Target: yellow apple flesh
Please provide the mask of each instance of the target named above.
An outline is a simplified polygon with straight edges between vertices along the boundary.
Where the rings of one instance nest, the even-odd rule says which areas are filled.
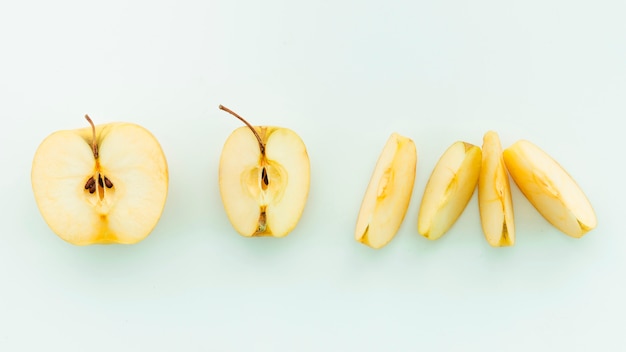
[[[597,221],[595,213],[589,200],[575,181],[555,160],[541,149],[530,142],[525,140],[519,140],[503,152],[504,161],[509,172],[514,181],[524,195],[545,219],[562,232],[572,237],[579,238],[597,226]]]
[[[310,181],[310,163],[305,144],[295,132],[287,128],[267,126],[251,126],[239,128],[233,131],[224,144],[219,165],[219,187],[224,207],[231,224],[240,235],[247,237],[264,236],[284,237],[294,229],[302,215],[308,196]],[[254,128],[264,146],[262,151],[257,138],[250,128]]]
[[[143,127],[129,123],[111,123],[89,128],[58,131],[45,138],[36,151],[32,165],[31,178],[34,195],[39,209],[45,221],[56,234],[67,242],[78,245],[120,243],[129,244],[141,241],[154,229],[162,213],[168,192],[168,172],[166,160],[160,145],[154,136]]]
[[[356,226],[355,235],[355,240],[375,249],[380,249],[390,242],[397,232],[406,214],[412,193],[415,177],[417,161],[417,152],[414,142],[409,138],[393,133],[388,139],[378,160],[363,199]]]
[[[418,233],[431,240],[435,240],[441,237],[452,227],[467,205],[472,196],[478,180],[481,164],[481,149],[477,146],[460,141],[451,145],[440,158],[433,170],[425,188],[424,193],[418,214]]]
[[[514,216],[510,186],[508,176],[502,154],[502,147],[497,133],[493,131],[489,131],[484,135],[482,149],[482,165],[478,185],[478,201],[482,228],[486,239],[489,244],[494,247],[513,246],[515,242],[515,233]]]

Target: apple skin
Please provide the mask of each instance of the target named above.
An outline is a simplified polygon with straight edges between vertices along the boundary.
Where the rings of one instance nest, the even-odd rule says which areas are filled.
[[[167,162],[160,144],[150,132],[137,124],[122,122],[115,122],[94,126],[99,153],[96,159],[92,148],[93,132],[91,128],[58,131],[51,134],[42,141],[34,155],[31,172],[31,181],[34,197],[41,215],[51,230],[68,243],[81,246],[96,244],[133,244],[142,240],[150,234],[160,219],[167,198],[169,178]],[[90,194],[85,186],[89,176],[105,175],[113,187],[98,187],[96,192]]]
[[[310,163],[306,146],[300,137],[291,129],[274,126],[243,126],[234,130],[224,144],[219,165],[219,188],[224,208],[231,224],[238,233],[245,237],[285,237],[295,228],[304,211],[310,189]],[[254,128],[264,146],[264,154],[260,151],[259,142],[250,128]],[[268,183],[264,184],[263,170],[265,170]]]

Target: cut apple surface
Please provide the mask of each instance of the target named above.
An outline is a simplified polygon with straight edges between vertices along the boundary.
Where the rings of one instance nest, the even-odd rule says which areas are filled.
[[[372,248],[377,249],[381,248],[390,242],[397,232],[406,214],[414,186],[417,160],[417,152],[414,142],[408,138],[393,132],[386,143],[381,154],[378,159],[362,202],[356,225],[355,236],[356,240]]]
[[[597,226],[597,219],[591,204],[586,196],[571,176],[550,156],[537,146],[526,140],[520,140],[504,150],[503,155],[506,166],[512,178],[523,194],[545,219],[562,232],[572,237],[579,238]]]
[[[32,165],[31,179],[35,200],[45,221],[56,234],[67,242],[78,245],[118,243],[129,244],[138,242],[145,238],[155,227],[163,211],[168,191],[168,171],[166,159],[159,143],[151,133],[141,126],[130,123],[112,123],[96,126],[86,117],[93,127],[74,130],[58,131],[45,138],[36,151]]]
[[[442,155],[433,170],[425,188],[424,193],[418,214],[418,233],[431,240],[435,240],[441,237],[452,227],[467,205],[472,196],[478,180],[481,166],[481,151],[480,147],[462,141],[458,141],[451,145]]]
[[[247,125],[234,130],[224,144],[219,165],[219,187],[224,208],[232,225],[239,234],[246,237],[261,236],[284,237],[295,228],[304,210],[308,195],[310,182],[310,163],[305,144],[295,132],[287,128],[267,126],[253,126],[231,110],[220,105],[220,109],[229,112]]]
[[[486,239],[489,244],[494,247],[511,246],[515,244],[515,233],[514,216],[510,185],[502,154],[502,147],[497,133],[493,131],[489,131],[484,135],[482,149],[482,165],[478,185],[478,201],[482,228]]]

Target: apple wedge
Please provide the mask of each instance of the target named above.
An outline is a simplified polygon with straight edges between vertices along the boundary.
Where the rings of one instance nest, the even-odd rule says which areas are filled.
[[[378,159],[363,199],[356,223],[355,240],[375,249],[380,249],[391,241],[399,229],[408,208],[414,185],[417,161],[417,152],[414,142],[410,139],[393,132],[385,144],[381,154]]]
[[[494,247],[513,246],[515,242],[515,236],[514,213],[513,209],[510,185],[502,154],[502,147],[497,133],[493,131],[489,131],[483,136],[482,155],[482,164],[478,184],[478,202],[482,228],[487,242]]]
[[[92,127],[74,130],[57,131],[45,138],[36,151],[32,164],[31,183],[37,205],[45,221],[54,232],[65,241],[77,245],[120,243],[131,244],[141,241],[154,229],[162,213],[168,193],[168,169],[164,154],[156,138],[144,128],[136,124],[119,122],[95,126],[89,117],[85,116]]]
[[[597,220],[596,215],[589,200],[575,181],[553,158],[537,146],[526,140],[520,140],[504,150],[503,155],[505,164],[512,178],[523,194],[545,219],[562,232],[572,237],[579,238],[597,226]]]
[[[456,221],[465,208],[472,196],[478,180],[481,166],[481,148],[461,140],[452,144],[443,154],[435,166],[426,186],[418,214],[418,232],[427,239],[434,240],[438,239],[446,233]]]
[[[220,159],[219,168],[219,187],[224,208],[232,225],[239,234],[246,237],[268,236],[273,237],[284,237],[295,228],[303,212],[308,195],[310,182],[310,163],[305,144],[295,132],[287,128],[267,126],[253,126],[232,110],[220,105],[219,108],[231,114],[242,121],[246,126],[235,129],[225,142]]]

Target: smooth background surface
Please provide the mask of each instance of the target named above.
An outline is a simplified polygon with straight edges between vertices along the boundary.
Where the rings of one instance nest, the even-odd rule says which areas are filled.
[[[623,1],[304,1],[158,1],[130,2],[38,1],[4,2],[0,7],[0,118],[0,213],[0,351],[65,350],[75,351],[320,350],[608,351],[625,348],[626,276],[624,197],[623,119],[626,113],[626,7]],[[51,131],[84,127],[85,112],[99,123],[121,120],[142,124],[160,140],[170,166],[170,195],[159,225],[147,239],[137,245],[77,247],[65,243],[52,233],[39,215],[30,186],[30,165],[37,146]],[[481,233],[476,194],[456,225],[438,242],[430,242],[416,233],[417,212],[426,181],[439,155],[458,139],[481,145],[484,131],[497,130],[505,147],[524,137],[550,153],[574,176],[597,210],[599,227],[578,241],[553,229],[513,187],[518,242],[514,248],[490,249]],[[256,123],[294,128],[307,144],[312,167],[312,180],[307,207],[298,227],[286,239],[247,239],[235,234],[222,208],[217,182],[217,167],[223,141],[241,123],[216,108],[222,103]],[[376,252],[352,240],[356,217],[376,159],[393,130],[414,139],[420,156],[414,193],[405,221],[393,242]]]

